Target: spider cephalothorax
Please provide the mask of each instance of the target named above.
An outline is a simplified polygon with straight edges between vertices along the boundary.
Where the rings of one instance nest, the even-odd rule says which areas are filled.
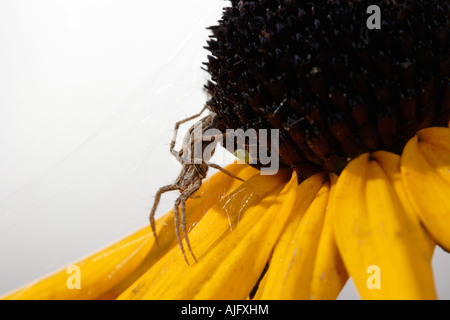
[[[175,123],[173,138],[170,145],[170,152],[183,166],[179,175],[173,184],[167,185],[160,188],[155,195],[155,200],[150,215],[150,222],[156,240],[155,223],[154,216],[162,194],[169,191],[180,190],[180,195],[176,200],[173,208],[176,239],[187,264],[188,262],[184,249],[180,233],[180,226],[188,249],[195,261],[197,261],[191,247],[186,228],[186,217],[185,202],[198,191],[202,184],[203,179],[206,177],[209,166],[217,169],[237,179],[242,180],[218,165],[209,161],[214,152],[218,139],[214,136],[207,134],[208,130],[215,127],[215,120],[217,116],[215,113],[211,113],[194,124],[187,132],[184,138],[182,147],[179,152],[174,150],[178,129],[181,124],[191,120],[200,116],[207,107],[204,107],[200,113]]]

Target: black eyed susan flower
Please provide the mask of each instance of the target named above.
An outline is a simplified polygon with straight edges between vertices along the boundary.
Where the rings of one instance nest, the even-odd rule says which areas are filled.
[[[76,279],[65,269],[8,295],[9,299],[269,299],[335,299],[351,276],[362,299],[437,299],[431,261],[436,244],[450,252],[450,108],[448,82],[449,59],[448,36],[448,3],[441,1],[329,1],[259,0],[255,1],[232,1],[232,8],[226,8],[219,25],[211,28],[213,35],[208,44],[211,55],[207,64],[212,80],[206,85],[211,96],[208,104],[219,120],[218,129],[280,129],[279,155],[283,166],[276,175],[261,175],[256,166],[232,164],[225,169],[246,181],[242,182],[220,172],[205,181],[195,197],[186,202],[187,226],[190,242],[199,262],[186,264],[175,239],[173,212],[169,212],[156,222],[157,246],[149,226],[77,264],[83,277],[79,290],[69,290]],[[381,30],[368,30],[366,8],[373,3],[381,8]]]

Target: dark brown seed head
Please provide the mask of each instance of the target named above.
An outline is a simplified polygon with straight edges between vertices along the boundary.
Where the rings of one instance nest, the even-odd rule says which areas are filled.
[[[304,178],[321,169],[339,173],[349,160],[365,152],[383,150],[399,153],[406,142],[419,129],[431,126],[446,126],[450,118],[449,62],[449,2],[445,0],[389,1],[327,1],[265,0],[234,1],[231,8],[225,8],[219,24],[210,28],[213,33],[206,48],[211,52],[206,66],[211,78],[206,87],[210,97],[208,105],[219,117],[218,129],[280,129],[280,160],[283,165],[295,168]],[[368,18],[367,7],[374,4],[381,8],[381,29],[368,30],[366,23]]]

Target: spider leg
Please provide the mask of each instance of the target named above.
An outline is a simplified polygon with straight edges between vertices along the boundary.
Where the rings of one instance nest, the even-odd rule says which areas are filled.
[[[246,181],[242,179],[228,171],[222,167],[216,164],[209,162],[205,161],[206,164],[211,167],[217,169],[233,178],[234,178],[241,181],[245,182]]]
[[[175,146],[176,140],[176,138],[178,134],[178,129],[181,124],[182,124],[198,117],[206,110],[208,106],[206,104],[201,111],[197,114],[187,118],[179,121],[175,123],[172,141],[171,140],[170,147],[170,153],[175,155],[176,157],[177,155],[178,154],[174,154],[173,150]]]
[[[180,194],[180,197],[175,201],[174,208],[173,213],[174,211],[174,215],[175,233],[176,237],[179,247],[186,262],[189,266],[189,262],[186,255],[180,234],[179,209],[177,208],[179,207],[182,200],[182,196]]]
[[[183,151],[184,150],[179,150],[181,151],[172,151],[172,155],[176,158],[177,161],[184,165],[185,164],[189,164],[190,162],[190,160],[182,157]]]
[[[196,263],[198,261],[197,260],[192,250],[188,236],[186,228],[186,216],[185,203],[194,193],[198,191],[201,185],[201,179],[197,179],[194,184],[190,185],[180,196],[181,200],[180,200],[181,222],[181,226],[183,234],[183,238],[184,236],[189,251]]]
[[[152,209],[149,217],[151,228],[153,232],[155,238],[155,242],[158,246],[155,224],[155,220],[154,218],[157,207],[160,201],[161,195],[166,192],[176,190],[177,188],[172,183],[171,185],[167,185],[162,187],[157,191]]]

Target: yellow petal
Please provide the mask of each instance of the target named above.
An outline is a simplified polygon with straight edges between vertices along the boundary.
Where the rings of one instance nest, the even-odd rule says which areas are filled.
[[[435,145],[435,146],[445,150],[450,151],[450,129],[442,127],[435,127],[431,128],[428,128],[421,130],[417,133],[419,140],[425,142]]]
[[[409,217],[396,194],[395,190],[380,165],[375,161],[370,161],[369,154],[365,154],[350,162],[339,177],[337,184],[329,205],[333,216],[333,225],[339,250],[343,258],[346,268],[353,280],[358,291],[363,299],[436,299],[430,260],[427,254],[417,249],[427,248],[426,242],[418,245],[419,241],[426,241],[423,236],[423,231]]]
[[[195,198],[188,199],[186,203],[186,222],[188,230],[194,226],[203,216],[207,211],[221,199],[241,185],[242,182],[227,175],[220,171],[204,181]],[[145,259],[133,273],[129,275],[126,279],[100,297],[101,298],[115,299],[136,281],[141,276],[164,254],[171,248],[178,248],[178,244],[175,239],[173,213],[172,209],[162,223],[163,227],[159,231],[157,227],[158,241],[158,246],[154,246]],[[241,165],[235,163],[226,167],[226,170],[244,180],[249,179],[260,172],[253,167],[246,165]]]
[[[324,235],[322,231],[328,199],[330,184],[326,175],[322,173],[313,176],[301,183],[298,187],[298,198],[293,212],[280,239],[275,248],[267,271],[254,298],[259,299],[288,299],[335,298],[342,288],[347,278],[341,262],[336,264],[334,258],[339,257],[336,247],[333,248],[334,241],[328,220]],[[346,279],[342,281],[334,276],[341,271]],[[326,292],[324,283],[330,283],[330,291]],[[315,276],[319,278],[317,282],[313,281]],[[335,266],[341,270],[336,272]],[[336,287],[339,287],[336,294]]]
[[[418,213],[421,220],[434,239],[446,250],[450,251],[450,184],[447,179],[448,173],[445,172],[448,168],[445,149],[439,150],[428,145],[428,143],[418,143],[417,135],[408,142],[403,151],[401,159],[401,166],[402,178],[409,197],[415,204],[419,210]],[[440,128],[436,131],[435,128],[422,130],[420,136],[428,138],[433,135],[433,144],[437,146],[437,141],[441,132],[447,133],[450,129]],[[442,134],[442,142],[449,137],[444,134]]]
[[[450,150],[446,150],[429,143],[420,141],[418,144],[419,149],[422,154],[427,161],[446,182],[450,185]]]
[[[73,264],[45,278],[36,281],[2,298],[3,299],[22,299],[27,300],[31,299],[35,300],[64,299],[94,299],[96,298],[124,279],[129,274],[144,260],[153,244],[154,240],[149,227],[146,227],[128,237],[105,249],[87,258]],[[79,280],[80,288],[74,288],[72,284]],[[167,215],[156,224],[159,229]]]
[[[184,261],[179,249],[175,247],[170,251],[119,297],[119,299],[194,299],[199,294],[203,292],[203,287],[209,278],[213,276],[211,273],[222,264],[222,268],[228,268],[226,264],[230,249],[236,246],[238,242],[234,242],[233,237],[242,237],[242,229],[248,233],[248,226],[253,226],[260,220],[264,219],[268,207],[275,204],[280,205],[289,205],[289,202],[277,201],[276,196],[282,189],[276,189],[289,179],[290,171],[281,170],[277,175],[269,176],[257,175],[247,181],[211,208],[189,233],[190,242],[199,262],[188,266]],[[247,292],[238,298],[244,299],[251,289],[247,288],[253,280],[238,284],[238,288]],[[228,297],[233,293],[229,291],[212,291],[216,294],[223,294]],[[231,247],[226,245],[230,241],[234,243]],[[268,194],[271,194],[269,199],[265,199]],[[234,292],[231,298],[236,298]],[[214,286],[210,282],[207,286]],[[216,249],[218,245],[220,250]]]
[[[421,130],[417,134],[419,141],[418,145],[421,152],[427,160],[432,166],[441,176],[445,180],[450,183],[450,128],[443,128],[437,127],[435,128],[429,128]]]
[[[117,297],[119,293],[128,287],[170,248],[176,246],[174,239],[174,228],[172,211],[157,220],[156,227],[159,246],[155,246],[154,237],[149,226],[143,228],[112,245],[74,264],[78,269],[81,289],[74,288],[70,289],[72,278],[77,270],[72,271],[65,268],[49,276],[34,282],[2,298],[5,299],[94,299],[103,298],[112,299]],[[204,182],[199,192],[200,198],[196,199],[189,199],[186,205],[188,214],[187,221],[188,226],[194,224],[204,213],[209,208],[225,194],[243,183],[219,172]],[[232,164],[225,169],[245,179],[257,173],[257,169],[247,166]]]
[[[211,251],[205,259],[205,265],[213,265],[218,256],[222,254],[222,262],[210,272],[208,279],[202,284],[199,292],[195,295],[194,299],[241,299],[246,297],[257,281],[261,274],[268,260],[274,245],[280,234],[293,208],[297,195],[296,188],[298,179],[295,173],[290,182],[279,192],[274,192],[263,199],[261,203],[247,211],[237,227]],[[204,273],[198,268],[199,272]]]
[[[315,259],[314,268],[311,285],[311,299],[320,300],[332,300],[336,299],[347,281],[349,277],[338,249],[334,235],[332,217],[327,206],[327,211],[325,217]],[[338,179],[336,175],[330,175],[331,190],[329,198],[332,196]]]
[[[288,220],[281,236],[277,243],[271,258],[268,269],[263,280],[260,284],[257,295],[253,299],[287,299],[296,297],[297,293],[295,289],[298,278],[290,273],[290,267],[297,251],[299,243],[303,245],[296,236],[303,217],[307,211],[319,191],[323,185],[323,181],[325,178],[325,174],[317,174],[302,182],[297,188],[298,197],[293,211]],[[302,260],[299,260],[296,265],[302,265]],[[305,233],[303,233],[303,238],[307,238]]]
[[[422,236],[426,241],[418,241],[417,246],[424,244],[423,248],[417,249],[426,256],[429,261],[431,261],[436,244],[436,242],[428,233],[425,229],[421,228],[421,223],[419,217],[419,210],[416,206],[413,201],[410,200],[402,180],[400,168],[400,156],[389,152],[379,151],[371,154],[371,158],[379,163],[390,182],[394,188],[398,198],[400,201],[405,213],[408,217],[409,221],[415,225],[415,229],[423,232]]]

